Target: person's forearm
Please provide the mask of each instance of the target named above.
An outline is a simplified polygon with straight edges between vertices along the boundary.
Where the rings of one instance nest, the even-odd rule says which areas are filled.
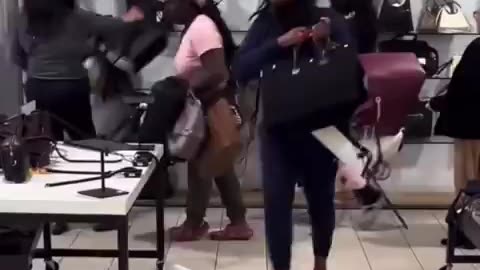
[[[196,85],[192,86],[193,90],[200,95],[205,94],[213,93],[219,91],[224,90],[227,84],[228,79],[228,75],[221,73],[214,73],[216,74],[211,74],[206,77],[201,81],[196,83]]]
[[[267,41],[260,46],[256,48],[250,50],[246,49],[243,53],[241,50],[237,56],[233,66],[233,73],[237,81],[241,83],[247,83],[248,81],[259,77],[261,69],[267,64],[275,59],[275,56],[282,50],[278,43],[277,39],[272,39]]]

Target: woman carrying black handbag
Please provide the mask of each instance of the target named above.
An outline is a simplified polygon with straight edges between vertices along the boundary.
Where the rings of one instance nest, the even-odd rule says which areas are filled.
[[[265,103],[265,81],[260,88],[262,102],[259,131],[262,163],[262,175],[264,192],[266,232],[270,257],[275,270],[290,270],[292,235],[292,204],[294,197],[296,180],[301,178],[307,199],[312,227],[313,248],[315,257],[315,270],[325,270],[327,258],[330,250],[335,222],[334,196],[335,192],[335,178],[338,168],[334,155],[312,136],[311,130],[305,127],[311,124],[308,120],[297,121],[293,119],[288,128],[270,127],[269,123],[281,120],[280,115],[290,118],[303,108],[285,107],[274,112],[265,105],[275,103],[275,99]],[[270,74],[289,65],[289,73],[285,76],[295,76],[298,70],[292,69],[292,57],[303,61],[310,58],[312,63],[317,63],[313,57],[316,53],[311,40],[320,41],[331,38],[336,43],[349,44],[351,40],[348,27],[342,17],[331,9],[318,9],[314,0],[265,0],[258,11],[254,14],[256,18],[247,35],[234,62],[233,71],[238,81],[244,83],[256,78],[268,65]],[[310,118],[314,123],[319,119],[328,120],[347,133],[349,121],[355,106],[362,99],[360,96],[358,101],[333,115],[317,114]],[[340,58],[345,57],[355,62],[356,54],[347,48],[338,50]],[[285,93],[291,91],[296,99],[303,89],[293,87],[289,89],[283,89]],[[277,61],[290,61],[284,66],[276,66]],[[348,69],[354,73],[356,68],[347,63]],[[278,76],[281,80],[291,84],[288,79]],[[337,79],[343,75],[335,74]]]

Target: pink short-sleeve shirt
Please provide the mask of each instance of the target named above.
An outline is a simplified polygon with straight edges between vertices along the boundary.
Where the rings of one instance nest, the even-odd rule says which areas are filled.
[[[174,60],[177,75],[189,81],[190,85],[196,86],[196,82],[201,81],[206,74],[202,66],[200,57],[205,53],[211,50],[223,48],[222,38],[214,22],[207,15],[198,15],[184,35],[182,39]]]

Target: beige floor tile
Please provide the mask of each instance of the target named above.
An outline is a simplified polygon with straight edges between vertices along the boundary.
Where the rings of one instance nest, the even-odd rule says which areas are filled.
[[[89,225],[87,228],[81,231],[77,239],[76,239],[71,247],[78,249],[113,249],[117,248],[117,231],[103,232],[94,232]],[[63,269],[71,269],[75,270],[77,269],[100,270],[109,269],[113,262],[114,258],[65,258],[62,260],[61,267]]]
[[[135,217],[132,220],[132,225],[129,232],[129,244],[131,249],[156,249],[156,235],[155,231],[156,221],[156,213],[154,208],[137,208]],[[179,219],[185,210],[181,208],[166,208],[164,214],[165,229],[167,229],[178,224]],[[131,259],[130,262],[131,268],[137,270],[156,270],[156,259]],[[165,235],[165,254],[167,254],[170,247],[170,243],[166,234]],[[110,269],[114,270],[118,269],[118,260],[115,259]]]
[[[379,227],[372,227],[378,230],[372,231],[367,231],[357,230],[357,234],[361,242],[372,270],[383,270],[387,269],[392,270],[423,270],[419,262],[399,228],[399,226],[391,226],[397,222],[391,211],[381,211],[375,225]]]
[[[405,218],[409,226],[409,230],[402,230],[403,235],[407,240],[416,257],[424,269],[439,269],[445,265],[445,248],[441,246],[440,239],[444,237],[445,233],[444,229],[437,219],[431,211],[401,211],[402,216]],[[469,270],[476,269],[471,265],[460,265],[455,267],[455,270]]]
[[[366,257],[361,243],[354,229],[352,228],[351,211],[344,210],[342,211],[337,211],[337,226],[334,237],[334,241],[328,263],[329,269],[340,270],[347,270],[351,269],[360,270],[370,270],[370,266]],[[343,217],[340,221],[339,217]]]
[[[225,242],[220,242],[219,245],[218,257],[216,270],[241,270],[245,269],[266,270],[267,266],[264,227],[264,215],[262,209],[252,209],[248,211],[247,218],[250,225],[255,232],[254,238],[247,242],[237,242],[233,241]],[[225,216],[222,224],[227,224],[228,220]]]
[[[156,247],[156,214],[155,209],[151,208],[144,208],[139,213],[138,211],[136,217],[132,221],[132,225],[129,232],[129,243],[132,248],[139,248],[143,249]],[[166,229],[177,225],[180,217],[183,213],[184,210],[180,208],[169,208],[165,210],[164,217],[165,230]],[[166,251],[168,251],[169,244],[168,239],[165,234],[165,238],[167,242],[166,247]]]
[[[176,264],[192,270],[214,270],[217,262],[218,247],[219,243],[205,239],[200,241],[183,243],[172,243],[167,258],[166,263],[172,265]],[[206,218],[210,224],[212,230],[221,228],[222,224],[223,209],[208,209]],[[183,222],[184,216],[179,220]]]

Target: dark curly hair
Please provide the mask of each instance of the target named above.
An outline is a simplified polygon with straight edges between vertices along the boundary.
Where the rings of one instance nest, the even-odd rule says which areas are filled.
[[[76,7],[76,0],[24,0],[23,8],[23,12],[27,20],[27,32],[31,35],[44,37],[53,35],[63,25],[63,21]]]

